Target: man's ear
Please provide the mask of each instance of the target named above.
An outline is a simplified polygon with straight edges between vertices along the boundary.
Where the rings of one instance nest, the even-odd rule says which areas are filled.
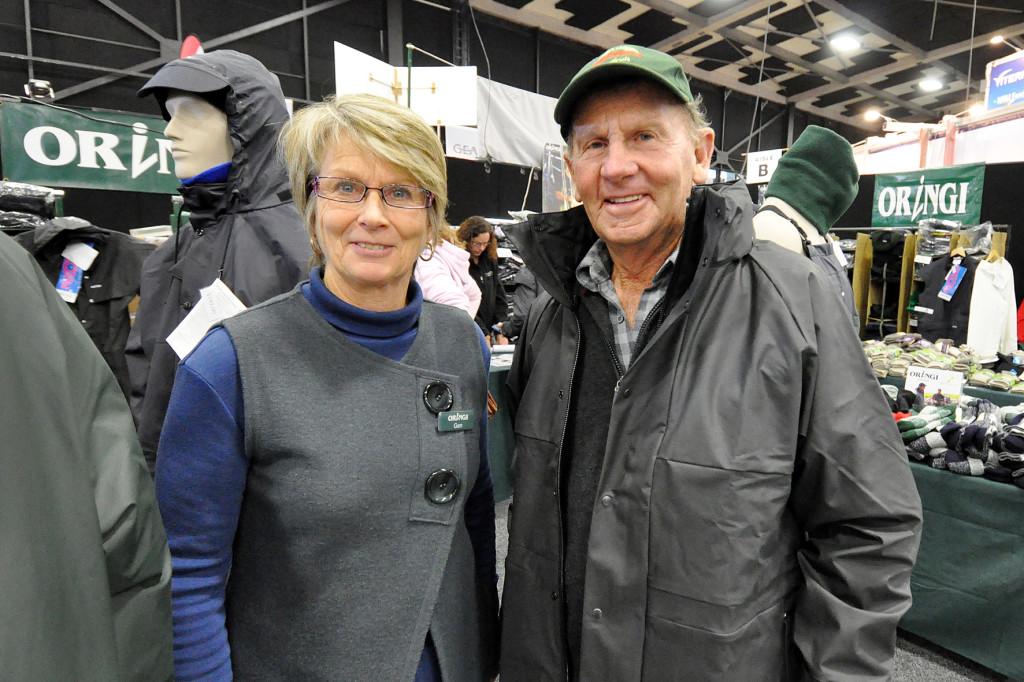
[[[582,201],[580,196],[573,169],[572,161],[568,155],[563,155],[563,159],[573,184],[573,197],[575,201],[581,203]]]
[[[710,166],[713,159],[714,151],[714,132],[710,127],[700,129],[697,133],[697,141],[694,147],[695,162],[693,172],[693,180],[695,184],[702,184],[706,182],[709,175]]]

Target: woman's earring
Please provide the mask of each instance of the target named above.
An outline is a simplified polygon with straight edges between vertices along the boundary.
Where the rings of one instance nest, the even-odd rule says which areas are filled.
[[[315,238],[310,237],[310,244],[312,249],[316,255],[324,255],[318,244]]]
[[[427,246],[429,247],[429,255],[425,258],[423,257],[422,250],[419,256],[420,259],[425,262],[430,261],[434,255],[435,251],[435,247],[433,242],[428,242]]]

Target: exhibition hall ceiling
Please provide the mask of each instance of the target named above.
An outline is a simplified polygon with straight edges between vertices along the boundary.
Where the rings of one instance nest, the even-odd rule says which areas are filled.
[[[441,55],[469,42],[472,36],[459,34],[447,13],[466,21],[511,23],[587,46],[582,55],[627,42],[653,47],[675,56],[695,80],[872,132],[882,126],[866,122],[862,116],[870,108],[899,121],[937,123],[943,115],[960,113],[983,98],[986,64],[1024,48],[1024,0],[468,0],[356,0],[165,0],[155,3],[135,3],[124,0],[0,0],[0,92],[18,93],[29,78],[51,80],[56,100],[64,104],[121,108],[147,76],[176,55],[183,35],[196,31],[207,48],[228,47],[252,51],[281,77],[287,95],[312,102],[333,85],[332,40],[369,52],[398,53],[407,37],[388,34],[387,25],[404,13],[419,29],[426,15],[438,23],[425,31]],[[536,64],[537,73],[566,71],[565,79],[577,66]],[[832,43],[838,37],[854,41],[847,49]],[[1000,44],[989,43],[998,34],[1007,40]],[[929,80],[936,90],[921,88]]]
[[[652,47],[676,56],[691,77],[865,129],[864,112],[872,108],[896,120],[936,123],[946,114],[957,114],[983,99],[986,63],[1015,53],[1012,43],[1024,48],[1024,0],[471,0],[474,9],[605,49],[626,42]],[[840,37],[855,40],[851,49],[842,49],[831,42]],[[1007,41],[992,45],[990,39],[1001,34]],[[933,91],[921,88],[930,80]]]

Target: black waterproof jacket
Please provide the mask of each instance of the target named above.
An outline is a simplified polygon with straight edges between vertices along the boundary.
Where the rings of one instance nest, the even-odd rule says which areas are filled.
[[[60,275],[63,262],[62,251],[72,242],[90,243],[99,253],[89,269],[84,272],[81,289],[76,300],[68,304],[114,373],[127,400],[129,393],[129,377],[125,356],[125,349],[131,326],[129,304],[139,292],[142,265],[155,246],[125,234],[96,226],[84,219],[73,217],[59,217],[48,221],[34,230],[17,235],[15,239],[33,255],[50,282],[56,284]]]
[[[311,251],[308,234],[290,196],[286,171],[276,152],[276,138],[288,115],[278,80],[253,58],[226,49],[187,58],[197,60],[223,75],[229,84],[225,104],[229,133],[235,150],[227,183],[182,186],[186,209],[191,211],[190,221],[146,260],[143,270],[140,304],[126,350],[131,382],[131,405],[142,446],[151,470],[155,470],[157,446],[179,358],[165,341],[199,299],[200,291],[219,277],[247,307],[288,291],[307,276]]]
[[[502,607],[502,682],[532,682],[567,679],[564,609],[562,459],[573,401],[611,400],[607,442],[591,514],[583,599],[579,680],[836,681],[887,679],[894,653],[897,621],[910,605],[910,574],[917,552],[921,522],[920,502],[897,429],[858,340],[825,275],[805,257],[753,237],[749,195],[741,183],[720,191],[699,185],[691,194],[682,246],[662,311],[641,338],[641,348],[607,397],[580,394],[574,380],[601,344],[590,338],[582,361],[575,267],[596,237],[582,208],[538,216],[505,230],[543,287],[518,341],[508,381],[516,447],[513,463],[515,485]]]
[[[500,280],[497,261],[481,257],[477,263],[473,263],[470,258],[469,273],[481,291],[481,302],[474,320],[487,337],[494,333],[493,326],[502,324],[506,319],[508,312],[508,303],[504,288]]]

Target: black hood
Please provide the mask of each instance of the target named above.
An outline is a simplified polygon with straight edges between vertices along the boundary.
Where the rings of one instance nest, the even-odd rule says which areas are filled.
[[[169,88],[193,92],[204,97],[213,92],[223,95],[223,109],[227,116],[228,129],[234,149],[223,210],[244,211],[276,205],[290,200],[286,169],[276,153],[277,136],[288,117],[283,94],[278,78],[253,57],[231,50],[218,50],[172,61],[160,69],[139,92],[140,96],[155,95],[162,104]]]

